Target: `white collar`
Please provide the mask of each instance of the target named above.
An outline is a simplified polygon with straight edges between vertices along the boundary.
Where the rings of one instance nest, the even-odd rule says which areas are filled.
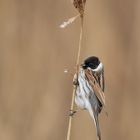
[[[100,63],[96,69],[94,69],[88,68],[90,69],[94,72],[95,72],[99,73],[103,71],[103,65],[100,61]]]

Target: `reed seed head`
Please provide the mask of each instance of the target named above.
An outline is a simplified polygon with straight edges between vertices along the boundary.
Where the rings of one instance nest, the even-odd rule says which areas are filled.
[[[83,15],[84,13],[85,6],[86,0],[73,0],[73,4],[75,8],[79,11],[80,15]]]

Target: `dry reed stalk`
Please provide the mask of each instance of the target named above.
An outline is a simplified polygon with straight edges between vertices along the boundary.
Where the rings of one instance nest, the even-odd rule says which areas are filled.
[[[76,9],[79,11],[81,20],[81,24],[79,43],[77,56],[76,65],[76,73],[78,79],[79,64],[80,60],[81,49],[82,45],[83,29],[83,25],[84,15],[85,4],[86,0],[74,0],[73,3]],[[65,140],[70,140],[71,136],[72,121],[72,117],[70,114],[69,119],[69,121],[67,135],[67,139]],[[77,87],[76,84],[73,89],[71,104],[71,106],[70,110],[73,111],[74,109],[74,103],[75,95]]]
[[[76,67],[76,74],[78,78],[79,65],[81,50],[82,43],[83,29],[83,16],[81,16],[81,28],[79,42],[78,52],[77,56]],[[67,139],[65,140],[70,140],[71,133],[72,121],[72,117],[70,114],[69,119],[69,121],[67,135]],[[70,110],[73,111],[74,109],[74,100],[77,86],[75,85],[73,89],[72,97],[71,106]]]

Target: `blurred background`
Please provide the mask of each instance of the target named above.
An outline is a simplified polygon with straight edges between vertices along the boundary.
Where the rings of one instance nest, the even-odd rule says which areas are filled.
[[[59,26],[62,22],[78,14],[69,0],[8,0],[0,0],[0,140],[66,140],[66,136],[68,124],[68,116],[70,107],[72,92],[72,77],[68,74],[64,74],[64,69],[67,69],[73,73],[75,72],[75,66],[78,47],[78,43],[80,27],[79,19],[65,29],[60,29]],[[87,0],[86,7],[86,13],[84,21],[84,32],[81,61],[87,57],[93,55],[98,56],[104,64],[105,70],[106,90],[105,90],[107,106],[109,116],[107,118],[103,112],[100,116],[100,122],[103,140],[135,140],[140,138],[140,93],[139,95],[140,71],[140,38],[139,40],[140,32],[140,1],[138,0],[92,0]],[[76,114],[73,120],[72,131],[72,140],[97,140],[94,124],[87,111],[81,111]]]

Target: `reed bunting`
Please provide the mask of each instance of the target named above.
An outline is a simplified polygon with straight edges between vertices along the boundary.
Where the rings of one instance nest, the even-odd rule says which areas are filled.
[[[74,82],[74,85],[76,85],[76,89],[75,102],[76,103],[78,107],[88,110],[88,111],[90,115],[94,121],[97,133],[99,140],[101,140],[101,134],[99,124],[98,116],[100,113],[105,104],[104,87],[105,87],[104,76],[104,70],[103,65],[100,61],[98,57],[92,56],[85,59],[84,63],[80,66],[78,74],[75,74],[73,82]]]

